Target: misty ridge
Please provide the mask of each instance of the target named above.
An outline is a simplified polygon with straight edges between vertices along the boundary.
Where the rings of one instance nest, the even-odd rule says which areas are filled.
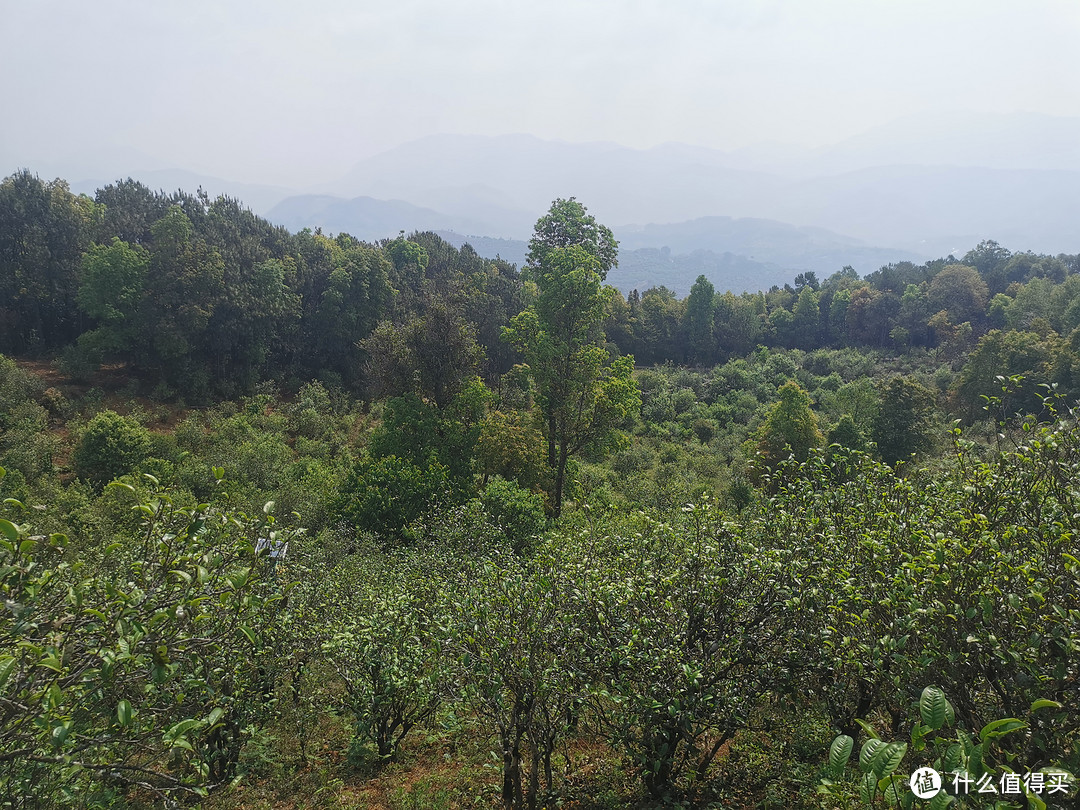
[[[523,263],[527,237],[537,213],[557,197],[575,196],[612,227],[620,244],[620,269],[610,281],[624,291],[662,284],[684,295],[698,274],[736,292],[759,290],[806,270],[828,273],[848,264],[864,275],[887,263],[962,254],[987,238],[1016,250],[1055,254],[1075,250],[1075,223],[1080,217],[1080,119],[1028,113],[906,117],[827,147],[811,149],[768,144],[732,151],[670,143],[644,150],[606,142],[572,143],[522,135],[430,135],[359,161],[337,180],[309,190],[245,183],[169,168],[131,169],[141,159],[118,150],[51,166],[28,167],[44,175],[63,168],[75,192],[88,192],[122,175],[165,189],[204,187],[209,193],[234,196],[270,221],[293,230],[316,228],[373,240],[415,230],[434,230],[454,245],[470,243],[482,256]]]

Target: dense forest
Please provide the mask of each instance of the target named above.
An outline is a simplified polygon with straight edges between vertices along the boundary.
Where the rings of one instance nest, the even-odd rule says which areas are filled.
[[[887,265],[863,278],[849,266],[751,294],[722,293],[702,275],[684,300],[661,286],[624,296],[606,282],[619,271],[617,241],[575,198],[557,200],[540,216],[522,268],[420,232],[370,245],[348,235],[278,229],[230,198],[155,192],[130,179],[100,189],[93,199],[21,171],[0,186],[0,808],[248,807],[913,807],[908,775],[925,765],[944,777],[933,807],[1066,807],[1076,800],[1080,708],[1080,255],[1018,254],[987,240],[960,258]]]

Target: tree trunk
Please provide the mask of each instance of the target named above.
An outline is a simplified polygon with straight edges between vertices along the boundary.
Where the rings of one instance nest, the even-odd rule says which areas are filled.
[[[567,453],[565,445],[559,448],[558,460],[556,471],[555,491],[554,500],[554,517],[557,518],[561,515],[561,510],[567,462]]]

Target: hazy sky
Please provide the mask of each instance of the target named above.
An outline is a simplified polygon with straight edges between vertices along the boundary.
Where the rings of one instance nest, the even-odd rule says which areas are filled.
[[[239,180],[306,186],[344,173],[357,159],[408,140],[439,132],[493,134],[522,132],[570,141],[609,140],[640,148],[672,140],[728,149],[768,141],[810,145],[833,142],[901,116],[961,109],[989,112],[1028,111],[1080,117],[1080,61],[1074,56],[1080,28],[1078,0],[621,0],[306,0],[183,0],[0,0],[0,74],[3,78],[3,123],[0,127],[0,171],[120,148],[140,151],[141,168],[176,166]]]

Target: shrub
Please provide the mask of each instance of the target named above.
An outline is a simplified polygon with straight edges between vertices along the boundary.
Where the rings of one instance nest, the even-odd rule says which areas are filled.
[[[480,499],[486,512],[502,530],[511,547],[519,553],[529,547],[536,536],[543,532],[545,525],[543,501],[540,495],[528,491],[505,479],[493,478],[480,495]]]
[[[383,458],[362,460],[355,465],[343,484],[333,510],[340,517],[356,530],[373,532],[383,541],[406,538],[406,526],[434,505],[436,498],[450,489],[447,469],[433,460],[424,469],[394,455]]]
[[[77,475],[100,487],[112,480],[133,470],[150,455],[151,439],[149,432],[134,420],[122,416],[110,410],[105,410],[95,416],[88,424],[74,452],[73,461]]]

